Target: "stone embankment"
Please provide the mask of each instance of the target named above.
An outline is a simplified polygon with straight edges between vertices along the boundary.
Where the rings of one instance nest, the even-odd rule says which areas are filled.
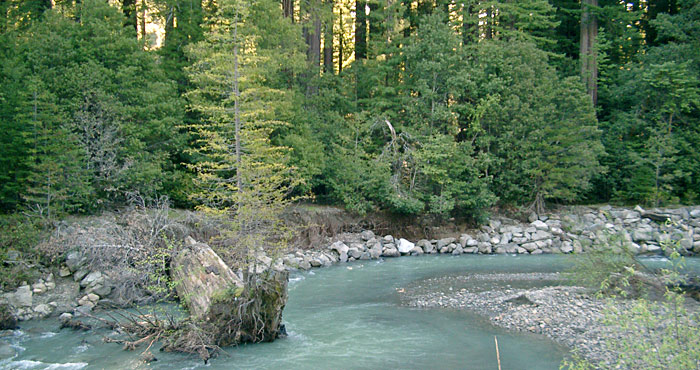
[[[378,236],[369,230],[358,233],[337,234],[332,240],[290,253],[275,261],[265,256],[260,258],[262,264],[278,270],[308,269],[351,261],[426,254],[521,254],[580,253],[604,244],[628,248],[636,253],[662,254],[665,241],[676,241],[685,255],[700,253],[700,207],[645,210],[639,207],[631,209],[602,206],[598,207],[568,207],[549,215],[531,215],[528,223],[496,216],[480,228],[446,238],[411,241],[390,235]],[[23,284],[14,291],[0,293],[0,306],[8,307],[16,319],[23,320],[66,314],[70,315],[88,313],[97,305],[118,301],[116,285],[103,271],[90,271],[86,259],[78,251],[68,252],[64,265],[55,273],[47,274],[35,282]]]
[[[342,233],[326,244],[288,254],[283,259],[284,266],[290,269],[307,269],[351,261],[426,254],[520,254],[581,253],[604,245],[616,248],[625,248],[636,254],[663,254],[664,245],[671,241],[678,245],[682,254],[689,255],[700,253],[700,207],[644,210],[640,207],[630,209],[602,206],[598,207],[568,207],[555,214],[537,216],[533,213],[527,223],[503,217],[494,217],[481,228],[448,238],[412,241],[390,235],[376,236],[370,229],[359,233]]]

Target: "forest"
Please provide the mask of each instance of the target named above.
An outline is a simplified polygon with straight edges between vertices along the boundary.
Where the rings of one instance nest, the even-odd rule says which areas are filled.
[[[3,213],[24,213],[49,221],[71,214],[89,214],[124,204],[130,193],[153,199],[166,195],[178,208],[220,208],[236,202],[230,191],[249,186],[276,191],[286,200],[301,199],[340,206],[360,214],[379,211],[408,216],[462,217],[478,220],[486,209],[496,206],[541,210],[553,204],[609,203],[646,205],[697,204],[700,198],[700,2],[694,0],[499,0],[117,0],[0,0],[0,42],[0,208]]]

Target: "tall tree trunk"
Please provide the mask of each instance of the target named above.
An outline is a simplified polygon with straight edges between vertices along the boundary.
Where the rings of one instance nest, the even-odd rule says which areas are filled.
[[[304,33],[307,45],[307,58],[313,70],[318,70],[320,63],[321,30],[321,19],[317,9],[312,9],[311,14],[311,21],[305,28]]]
[[[241,126],[240,117],[240,108],[239,103],[240,99],[239,78],[238,44],[237,32],[238,18],[235,19],[233,40],[234,44],[234,76],[233,87],[235,98],[234,102],[235,142],[236,168],[236,179],[237,191],[239,194],[242,190],[242,180],[241,173],[242,163],[240,135]]]
[[[342,13],[339,19],[339,26],[338,41],[339,39],[338,48],[338,73],[340,74],[341,73],[343,69],[344,53],[344,45],[345,41],[344,34],[344,26]]]
[[[122,11],[126,19],[124,23],[124,27],[133,27],[136,35],[138,32],[137,21],[136,0],[122,0]]]
[[[366,59],[367,55],[367,22],[365,9],[366,7],[366,0],[356,0],[356,15],[355,38],[355,60],[358,61],[362,59]]]
[[[146,22],[147,6],[147,2],[146,0],[142,0],[142,11],[140,23],[141,33],[141,37],[145,39],[146,35]],[[172,18],[171,21],[172,23]]]
[[[493,31],[492,27],[493,21],[492,14],[492,10],[491,6],[488,6],[486,10],[486,14],[484,22],[485,24],[485,38],[490,40],[493,36]]]
[[[283,16],[286,18],[290,18],[293,24],[294,22],[294,0],[282,0]]]
[[[166,12],[165,17],[165,38],[164,42],[166,48],[170,48],[170,46],[175,40],[175,11],[174,7],[170,6]],[[144,13],[144,17],[141,22],[143,27],[145,28],[145,22],[142,21],[146,18]]]
[[[464,45],[474,42],[478,40],[478,22],[474,19],[479,16],[474,14],[474,5],[471,0],[463,5],[462,13],[462,41]]]
[[[598,30],[597,17],[591,11],[591,7],[598,7],[598,0],[582,0],[582,5],[580,47],[581,75],[588,94],[589,94],[594,105],[597,103],[597,78],[598,72],[595,45]]]
[[[324,73],[334,74],[333,57],[333,41],[334,36],[333,32],[334,18],[335,17],[331,16],[330,19],[325,22],[324,29],[324,40],[323,59]],[[328,5],[330,9],[330,12],[333,16],[333,10],[334,4],[333,0],[327,0]]]

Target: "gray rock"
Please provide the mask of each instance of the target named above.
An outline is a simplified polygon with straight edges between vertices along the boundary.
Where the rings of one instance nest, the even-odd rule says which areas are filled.
[[[473,240],[472,236],[468,234],[461,234],[460,239],[459,237],[459,242],[462,247],[464,247],[468,245],[469,240]]]
[[[285,265],[294,268],[298,268],[300,262],[300,258],[293,256],[295,255],[288,255],[284,257],[283,262]]]
[[[72,320],[73,316],[71,313],[65,312],[60,315],[58,319],[59,319],[59,321],[63,323]]]
[[[32,292],[35,294],[41,294],[47,291],[48,289],[45,283],[40,281],[41,282],[36,283],[32,285]]]
[[[632,234],[632,240],[636,242],[648,241],[653,240],[653,234],[651,229],[643,229],[639,228],[641,229],[635,229]]]
[[[79,282],[89,273],[89,269],[83,267],[76,271],[75,270],[73,277],[74,281]]]
[[[299,268],[303,270],[307,270],[311,269],[312,265],[311,267],[310,261],[306,260],[304,260],[299,263]]]
[[[360,235],[362,239],[362,240],[367,241],[374,239],[375,235],[374,234],[371,230],[363,230]]]
[[[411,251],[415,246],[415,244],[405,239],[401,238],[397,243],[398,251],[403,254],[407,254],[411,252]]]
[[[344,253],[348,253],[349,248],[346,244],[341,241],[336,241],[336,242],[332,244],[329,248],[329,249],[334,250],[340,255]]]
[[[74,315],[77,316],[82,316],[86,315],[90,313],[94,307],[94,304],[90,303],[89,304],[83,305],[78,306],[74,311]]]
[[[550,233],[542,230],[537,230],[536,232],[531,235],[531,240],[534,241],[549,239],[550,239],[554,236]]]
[[[372,258],[371,255],[370,251],[364,251],[360,257],[359,259],[362,260],[370,260]]]
[[[89,290],[89,291],[94,293],[102,297],[106,297],[107,296],[111,293],[113,287],[106,285],[97,284]]]
[[[39,304],[33,309],[36,314],[40,317],[43,318],[49,316],[53,311],[53,307],[50,306],[46,304]]]
[[[382,253],[382,248],[380,244],[376,244],[369,249],[370,258],[373,259],[377,259],[381,257]]]
[[[662,250],[660,246],[653,244],[646,244],[646,251],[652,253],[658,253]]]
[[[509,244],[512,240],[512,233],[508,232],[506,232],[502,234],[500,238],[500,244],[505,245]]]
[[[463,249],[463,253],[466,254],[471,254],[479,252],[477,247],[467,247]]]
[[[311,268],[312,267],[318,267],[322,266],[322,262],[317,258],[312,258],[310,261]]]
[[[70,251],[66,256],[66,262],[65,260],[66,266],[71,270],[69,271],[74,272],[78,270],[85,262],[86,261],[82,254],[77,251]]]
[[[321,253],[318,257],[319,263],[320,261],[323,266],[329,266],[332,264],[331,260],[328,256],[323,253]],[[349,257],[350,259],[350,256]]]
[[[349,248],[354,248],[361,252],[363,252],[366,250],[366,246],[364,244],[360,243],[350,243],[349,246]]]
[[[534,221],[538,220],[538,216],[535,212],[531,212],[528,217],[528,221],[530,222],[534,222]]]
[[[434,245],[427,240],[423,239],[418,241],[416,245],[417,247],[421,247],[425,253],[436,253],[436,250]]]
[[[424,252],[422,248],[415,246],[410,252],[411,255],[420,255],[424,254]]]
[[[71,273],[70,269],[66,266],[61,266],[59,270],[59,276],[62,277],[67,277],[71,275]]]
[[[542,230],[545,231],[549,230],[549,226],[545,223],[539,220],[536,220],[530,224],[538,230]]]
[[[695,218],[700,218],[700,209],[696,209],[689,212],[690,217]]]
[[[347,262],[349,257],[347,253],[345,252],[344,252],[339,255],[339,262],[344,263],[346,263]]]
[[[393,246],[390,248],[385,248],[385,249],[382,254],[382,256],[387,257],[398,257],[401,255],[399,251],[395,248]]]
[[[489,254],[492,253],[492,247],[490,243],[486,242],[480,242],[478,245],[478,249],[479,253],[485,254]]]
[[[497,246],[495,250],[495,253],[498,254],[506,254],[507,252],[505,247],[503,246]]]
[[[362,256],[362,252],[355,248],[349,248],[348,252],[348,256],[349,258],[351,257],[357,259],[358,259]]]
[[[520,246],[531,253],[537,249],[537,245],[535,243],[531,242],[532,243],[525,243]]]
[[[33,293],[31,289],[28,285],[23,285],[18,288],[14,293],[8,293],[7,297],[8,303],[12,306],[16,308],[25,307],[31,307],[33,303]]]
[[[517,247],[516,250],[518,254],[526,254],[529,252],[526,249],[521,247]]]
[[[504,246],[506,253],[512,254],[517,252],[517,247],[519,247],[515,244],[508,244]]]
[[[572,253],[574,249],[572,243],[568,241],[564,241],[561,246],[560,248],[561,252],[566,253]]]
[[[456,242],[456,239],[454,238],[444,238],[437,241],[437,249],[439,249],[439,250],[448,245]]]
[[[395,239],[394,238],[392,235],[387,235],[383,237],[384,241],[388,243],[393,243]]]
[[[452,252],[453,255],[461,255],[463,253],[463,249],[460,245],[456,246]]]
[[[541,249],[537,249],[531,252],[530,253],[530,254],[535,255],[542,254],[544,253]]]
[[[102,273],[98,271],[93,271],[86,275],[80,282],[81,287],[86,287],[92,285],[100,284],[104,281],[104,277]]]

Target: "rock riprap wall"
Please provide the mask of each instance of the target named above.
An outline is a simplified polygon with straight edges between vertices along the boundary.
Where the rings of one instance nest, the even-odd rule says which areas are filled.
[[[519,254],[580,253],[605,245],[625,248],[637,254],[663,254],[667,240],[679,246],[682,254],[691,255],[700,253],[700,206],[668,209],[619,208],[610,206],[590,207],[577,206],[563,208],[557,212],[545,215],[531,215],[527,223],[497,215],[492,217],[487,225],[442,239],[409,240],[393,235],[377,236],[370,229],[357,233],[345,233],[323,243],[287,254],[277,260],[264,256],[259,257],[262,270],[268,268],[279,270],[307,269],[351,261],[426,254]],[[77,250],[66,255],[65,263],[55,274],[51,273],[32,283],[27,282],[15,290],[0,293],[0,306],[6,307],[16,319],[25,320],[63,314],[68,315],[88,313],[99,304],[109,305],[118,301],[117,281],[100,271],[90,271],[85,257]]]
[[[351,261],[426,254],[520,254],[579,253],[605,246],[625,248],[636,254],[663,254],[665,245],[678,245],[682,254],[689,255],[700,253],[700,207],[646,210],[638,206],[633,209],[608,206],[594,207],[575,206],[563,208],[559,212],[546,215],[530,215],[528,223],[498,216],[492,217],[488,224],[476,230],[471,230],[449,238],[411,241],[392,235],[378,236],[369,230],[358,233],[340,234],[330,243],[288,254],[282,260],[288,269],[307,269]]]

